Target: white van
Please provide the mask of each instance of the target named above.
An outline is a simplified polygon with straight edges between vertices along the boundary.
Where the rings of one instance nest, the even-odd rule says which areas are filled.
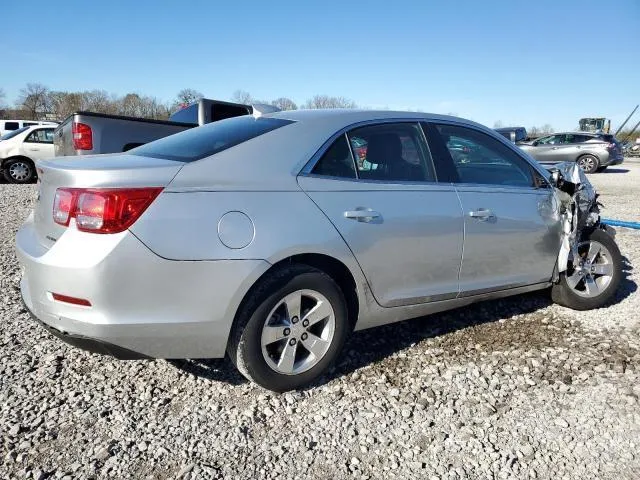
[[[24,120],[0,120],[0,137],[6,134],[24,127],[39,125],[57,125],[59,122],[46,121]]]

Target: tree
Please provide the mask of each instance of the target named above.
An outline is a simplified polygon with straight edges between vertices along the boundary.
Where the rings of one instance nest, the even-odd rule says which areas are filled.
[[[493,128],[497,129],[498,128],[502,128],[503,126],[503,122],[499,120],[495,122],[494,123]]]
[[[198,101],[204,97],[202,93],[194,89],[188,88],[179,91],[177,95],[176,99],[174,103],[179,106],[189,105]]]
[[[554,131],[553,127],[549,124],[544,124],[541,129],[541,133],[544,135],[548,135],[549,134],[554,133]]]
[[[243,104],[249,105],[253,103],[255,103],[255,99],[247,92],[243,90],[236,90],[233,95],[232,97],[232,101]]]
[[[36,120],[50,110],[49,99],[49,89],[44,85],[37,83],[28,83],[25,88],[21,89],[18,103],[27,113],[29,115],[31,120]]]
[[[49,102],[51,111],[57,119],[61,120],[73,113],[77,111],[84,110],[84,101],[83,94],[79,92],[72,92],[54,91],[49,93]]]
[[[357,108],[357,105],[352,101],[344,97],[334,97],[326,95],[316,95],[310,99],[306,102],[305,107],[309,109],[317,109],[340,108]]]
[[[0,88],[0,106],[1,108],[4,104],[4,100],[6,97],[4,90]]]
[[[281,97],[272,101],[271,104],[281,110],[297,110],[298,108],[295,102],[294,102],[290,99],[286,97]]]

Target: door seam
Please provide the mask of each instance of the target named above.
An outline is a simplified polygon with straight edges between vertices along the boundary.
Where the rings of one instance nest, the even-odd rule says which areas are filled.
[[[452,185],[459,203],[461,213],[463,230],[461,254],[460,262],[458,272],[458,285],[456,298],[460,298],[461,292],[461,272],[464,259],[464,254],[466,239],[466,219],[464,213],[464,208],[460,197],[459,192],[455,184],[450,184]]]

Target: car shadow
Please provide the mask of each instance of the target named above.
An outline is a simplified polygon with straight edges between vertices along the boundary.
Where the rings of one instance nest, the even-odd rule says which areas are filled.
[[[548,289],[535,292],[494,300],[486,301],[448,311],[369,329],[352,334],[347,341],[337,363],[330,371],[304,390],[324,385],[334,379],[350,374],[363,367],[374,364],[425,339],[439,337],[460,330],[518,315],[533,313],[552,304]],[[236,369],[226,356],[224,359],[204,359],[168,360],[169,363],[186,373],[211,380],[225,382],[235,386],[248,382]],[[604,308],[619,303],[638,290],[638,285],[630,278],[633,267],[628,258],[623,256],[622,279],[614,297]]]
[[[238,371],[228,357],[217,359],[185,359],[167,360],[167,362],[183,372],[212,381],[217,381],[227,383],[233,385],[238,385],[248,382]]]
[[[628,169],[620,168],[612,168],[610,167],[598,173],[605,174],[609,174],[614,173],[612,174],[621,173],[626,173],[630,171]]]

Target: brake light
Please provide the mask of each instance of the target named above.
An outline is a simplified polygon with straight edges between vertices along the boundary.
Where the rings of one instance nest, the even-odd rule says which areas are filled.
[[[61,188],[57,189],[54,199],[53,212],[53,218],[56,223],[68,227],[71,218],[75,218],[77,228],[81,231],[106,234],[122,232],[131,226],[142,214],[159,194],[163,187],[149,187],[147,188],[106,189],[93,189]]]
[[[73,122],[72,126],[73,142],[74,149],[79,150],[93,150],[92,135],[92,130],[90,126],[82,123],[77,122]]]

